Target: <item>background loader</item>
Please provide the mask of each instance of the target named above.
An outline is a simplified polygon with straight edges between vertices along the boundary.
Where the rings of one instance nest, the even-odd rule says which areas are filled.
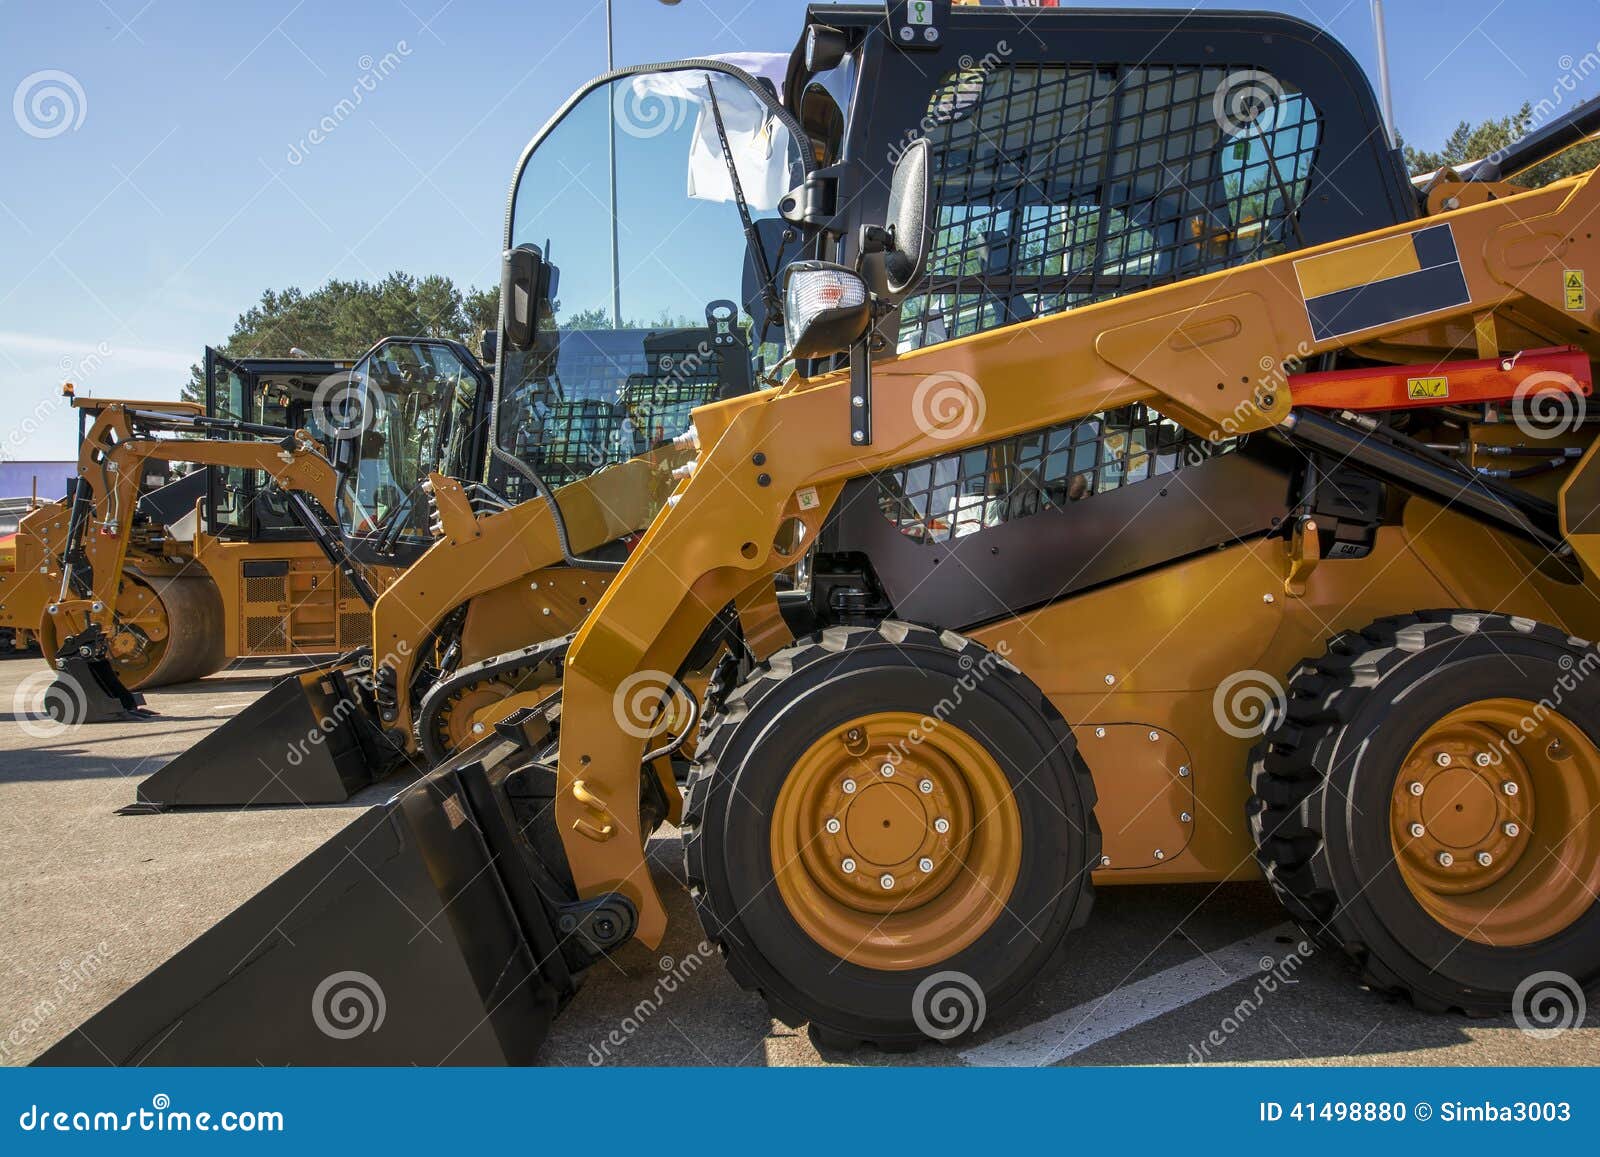
[[[1277,15],[1053,11],[1013,11],[896,4],[812,8],[780,104],[751,77],[714,60],[617,71],[586,86],[534,139],[515,172],[508,214],[500,398],[552,363],[564,379],[583,372],[571,342],[609,301],[635,311],[738,293],[762,390],[693,410],[688,467],[567,648],[559,694],[520,712],[346,829],[50,1050],[45,1063],[526,1063],[588,966],[630,940],[659,944],[667,918],[643,845],[663,821],[680,822],[692,902],[731,974],[782,1018],[836,1042],[913,1045],[953,983],[981,994],[998,1019],[1045,969],[1067,965],[1097,886],[1265,879],[1310,937],[1353,962],[1365,983],[1430,1008],[1502,1012],[1525,977],[1557,970],[1592,988],[1600,975],[1600,654],[1600,454],[1587,413],[1600,337],[1586,279],[1600,263],[1593,173],[1522,191],[1515,174],[1600,126],[1584,105],[1484,169],[1413,186],[1391,147],[1366,78],[1323,31]],[[314,1000],[351,975],[386,994],[384,1030],[335,1039],[315,1028]],[[558,174],[582,170],[615,144],[619,232],[583,198],[549,199]],[[717,629],[730,654],[682,726],[683,675]],[[665,100],[667,131],[626,133],[627,108]],[[686,792],[656,769],[697,738]],[[688,147],[688,188],[664,193],[659,173]],[[613,261],[615,236],[645,247]]]

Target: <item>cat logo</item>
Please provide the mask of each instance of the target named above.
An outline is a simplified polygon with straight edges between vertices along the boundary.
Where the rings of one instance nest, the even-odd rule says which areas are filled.
[[[1448,378],[1444,376],[1410,377],[1407,381],[1407,393],[1409,398],[1415,400],[1425,400],[1446,399],[1450,396]]]

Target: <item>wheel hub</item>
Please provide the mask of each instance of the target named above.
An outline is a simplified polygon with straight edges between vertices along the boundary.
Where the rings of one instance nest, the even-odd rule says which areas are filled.
[[[928,766],[929,761],[904,758],[898,766],[886,762],[875,768],[851,768],[836,776],[822,795],[822,810],[827,813],[817,833],[822,860],[838,864],[839,898],[862,911],[887,912],[935,894],[948,883],[965,845],[950,815],[963,815],[963,825],[970,835],[969,808],[948,769]],[[842,870],[846,863],[853,864],[854,871]]]
[[[1527,849],[1531,838],[1535,793],[1531,777],[1518,752],[1487,724],[1463,720],[1431,729],[1402,766],[1391,819],[1395,843],[1407,866],[1439,894],[1461,894],[1481,890],[1510,873]]]
[[[982,934],[999,915],[1020,870],[1020,817],[1006,778],[986,748],[948,722],[924,732],[919,717],[899,712],[860,717],[825,734],[800,757],[784,783],[772,820],[771,845],[775,878],[788,910],[812,939],[842,958],[866,967],[894,970],[921,967],[949,957]]]
[[[1450,713],[1427,729],[1401,765],[1391,798],[1390,829],[1397,865],[1413,897],[1436,921],[1467,939],[1499,946],[1531,943],[1565,929],[1592,904],[1600,876],[1595,857],[1600,848],[1600,751],[1570,719],[1521,699],[1479,701]]]

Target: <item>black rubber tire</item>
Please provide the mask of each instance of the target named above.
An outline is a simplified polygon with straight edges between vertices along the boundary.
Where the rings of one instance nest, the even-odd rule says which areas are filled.
[[[875,628],[833,628],[773,655],[730,695],[723,711],[710,720],[688,786],[683,837],[690,890],[707,937],[720,946],[734,979],[763,996],[775,1017],[794,1027],[809,1022],[834,1046],[853,1041],[893,1050],[927,1042],[912,1008],[919,984],[942,971],[964,972],[982,994],[988,1020],[998,1018],[1064,953],[1068,933],[1085,922],[1092,906],[1091,870],[1098,864],[1102,840],[1093,816],[1095,788],[1066,724],[1040,690],[1019,671],[980,645],[955,634],[890,621]],[[1005,909],[993,925],[966,948],[928,968],[902,971],[873,970],[844,961],[814,942],[791,917],[774,883],[769,843],[772,808],[796,759],[825,731],[864,713],[891,711],[929,712],[939,702],[954,703],[946,718],[988,747],[1011,784],[1022,821],[1022,867]],[[974,668],[988,672],[973,689],[955,690]],[[937,982],[922,993],[924,1006],[938,998]]]
[[[1403,760],[1430,725],[1454,709],[1488,697],[1547,700],[1561,675],[1595,661],[1590,645],[1548,625],[1495,613],[1445,610],[1392,617],[1333,637],[1324,656],[1298,665],[1287,686],[1287,710],[1251,753],[1249,820],[1266,878],[1291,915],[1318,944],[1350,958],[1373,989],[1408,996],[1419,1009],[1491,1015],[1510,1010],[1519,983],[1539,972],[1562,972],[1588,990],[1600,980],[1600,902],[1557,935],[1524,946],[1495,947],[1459,937],[1432,919],[1410,893],[1396,864],[1389,829],[1390,797]],[[1561,712],[1600,745],[1600,679],[1590,678],[1564,694]]]

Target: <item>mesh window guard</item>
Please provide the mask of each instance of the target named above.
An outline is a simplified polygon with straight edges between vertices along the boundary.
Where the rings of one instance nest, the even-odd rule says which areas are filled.
[[[1059,509],[1121,487],[1171,473],[1232,449],[1232,443],[1212,443],[1140,403],[919,462],[878,475],[880,511],[904,534],[922,543],[945,542],[1046,510]]]
[[[1298,247],[1297,212],[1306,194],[1320,133],[1319,115],[1306,97],[1258,71],[1214,66],[1011,66],[955,72],[934,92],[924,124],[932,147],[938,231],[925,290],[902,303],[898,348],[903,351],[1264,258]]]
[[[563,336],[559,370],[510,389],[501,414],[502,427],[516,432],[509,449],[530,464],[551,487],[586,477],[604,466],[623,462],[679,435],[688,425],[690,410],[717,399],[721,386],[722,356],[710,346],[707,330],[652,331],[645,337],[634,331],[575,332]],[[519,476],[509,474],[502,465],[490,473],[497,490],[515,502],[529,497]]]

